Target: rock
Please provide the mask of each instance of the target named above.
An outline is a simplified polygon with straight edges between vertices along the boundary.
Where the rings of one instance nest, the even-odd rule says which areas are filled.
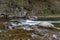
[[[38,26],[46,28],[54,28],[56,27],[52,24],[47,22],[42,22],[38,24]]]
[[[38,17],[36,16],[32,16],[30,17],[29,15],[28,19],[31,20],[38,20]]]
[[[53,34],[52,36],[52,40],[59,40],[59,39],[56,34]]]

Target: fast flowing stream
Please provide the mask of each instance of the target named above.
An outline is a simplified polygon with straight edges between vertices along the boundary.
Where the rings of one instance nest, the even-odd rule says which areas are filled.
[[[51,29],[47,28],[49,29],[45,28],[42,28],[35,25],[41,23],[43,22],[46,22],[54,24],[54,25],[60,24],[60,21],[35,21],[29,20],[25,20],[21,19],[23,20],[19,19],[15,19],[7,21],[4,19],[5,20],[1,20],[0,27],[0,40],[60,40],[60,30]],[[56,25],[56,27],[57,27],[57,26]],[[60,25],[59,25],[59,26],[60,26]]]

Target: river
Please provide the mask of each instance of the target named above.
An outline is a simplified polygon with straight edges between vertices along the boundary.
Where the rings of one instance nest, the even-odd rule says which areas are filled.
[[[58,24],[60,24],[60,21],[32,21],[32,20],[21,20],[20,18],[19,20],[15,20],[14,18],[13,20],[7,20],[5,19],[4,20],[2,19],[0,20],[1,23],[0,23],[1,25],[0,25],[0,40],[60,40],[60,30],[55,30],[55,29],[40,28],[40,27],[39,28],[37,26],[35,26],[37,24],[41,22],[48,22],[48,23],[51,23],[55,25],[57,25],[56,27],[58,26]],[[7,25],[9,28],[7,28]],[[10,24],[12,24],[11,26]],[[18,26],[18,25],[20,25]],[[3,24],[4,24],[4,25]],[[5,25],[5,26],[4,26]],[[30,25],[30,26],[29,25]],[[59,25],[60,26],[60,25]],[[11,28],[10,27],[11,27]],[[10,29],[9,28],[10,28]]]

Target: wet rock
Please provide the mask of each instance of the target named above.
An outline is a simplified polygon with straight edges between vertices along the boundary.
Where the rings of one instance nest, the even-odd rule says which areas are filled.
[[[58,40],[58,39],[56,35],[53,35],[53,40]]]
[[[6,17],[9,17],[7,18],[11,20],[12,19],[16,18],[15,15],[10,15]]]
[[[25,30],[34,30],[32,28],[28,26],[21,27]]]
[[[33,39],[41,39],[39,35],[33,34],[31,35]]]
[[[36,16],[31,16],[30,18],[30,15],[28,19],[31,20],[38,20],[38,17]]]
[[[42,22],[37,25],[44,28],[54,28],[56,27],[52,24],[47,22]]]
[[[14,19],[10,20],[10,22],[18,22],[18,20],[17,19]]]
[[[57,33],[53,33],[52,38],[52,40],[59,40]]]

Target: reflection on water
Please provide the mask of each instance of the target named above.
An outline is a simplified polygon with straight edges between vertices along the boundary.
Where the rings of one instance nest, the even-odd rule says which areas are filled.
[[[0,40],[60,40],[60,32],[58,31],[57,31],[50,29],[38,27],[37,24],[44,22],[45,22],[47,21],[38,21],[26,20],[20,19],[16,20],[18,19],[12,19],[14,20],[4,21],[2,25],[0,25],[0,30],[1,28],[0,33]],[[56,24],[58,22],[59,24],[60,21],[49,21],[47,22],[53,23],[55,22]],[[1,27],[4,27],[2,30]]]

